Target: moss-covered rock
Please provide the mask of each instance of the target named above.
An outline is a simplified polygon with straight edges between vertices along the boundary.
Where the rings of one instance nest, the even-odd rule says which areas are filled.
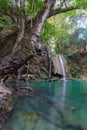
[[[76,80],[82,80],[87,81],[86,70],[87,72],[87,57],[86,59],[87,55],[87,52],[83,53],[85,54],[81,54],[79,52],[73,53],[71,54],[73,55],[67,55],[67,58],[66,58],[68,65],[68,73],[67,71],[69,79]]]

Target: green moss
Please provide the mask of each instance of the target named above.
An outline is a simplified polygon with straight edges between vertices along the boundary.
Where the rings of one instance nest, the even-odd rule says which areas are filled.
[[[79,66],[76,65],[78,64],[75,64],[71,65],[71,66],[69,70],[70,75],[71,73],[72,78],[77,79],[79,79],[82,73],[81,68],[80,70]]]
[[[71,56],[75,55],[78,51],[79,50],[74,50],[76,51],[68,51],[67,56]]]
[[[87,66],[87,58],[86,56],[83,60],[83,64],[86,68]]]
[[[40,78],[43,79],[48,79],[48,77],[46,73],[40,73]]]

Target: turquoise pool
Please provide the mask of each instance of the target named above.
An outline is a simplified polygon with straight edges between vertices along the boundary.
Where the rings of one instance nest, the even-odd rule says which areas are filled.
[[[3,129],[4,130],[87,130],[87,82],[68,81],[66,82],[39,82],[27,83],[28,86],[32,87],[36,92],[37,93],[32,94],[32,93],[28,96],[20,97],[17,101],[14,109],[6,123]],[[22,87],[25,86],[26,86],[26,84],[25,82],[20,82],[19,84],[15,84]]]

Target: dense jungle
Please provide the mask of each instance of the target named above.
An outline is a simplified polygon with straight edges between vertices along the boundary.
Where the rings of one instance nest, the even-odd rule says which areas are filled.
[[[0,0],[0,130],[87,130],[87,126],[86,122],[87,118],[86,116],[87,112],[87,0]]]

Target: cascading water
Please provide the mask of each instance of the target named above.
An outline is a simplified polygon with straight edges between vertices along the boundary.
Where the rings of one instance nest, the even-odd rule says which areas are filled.
[[[59,55],[59,59],[62,71],[63,75],[63,81],[66,81],[66,74],[64,64],[63,60],[61,55]]]
[[[66,91],[66,73],[63,60],[61,55],[59,55],[59,59],[62,71],[63,75],[63,79],[62,77],[63,83],[63,87],[61,99],[61,106],[64,106],[65,97]]]

